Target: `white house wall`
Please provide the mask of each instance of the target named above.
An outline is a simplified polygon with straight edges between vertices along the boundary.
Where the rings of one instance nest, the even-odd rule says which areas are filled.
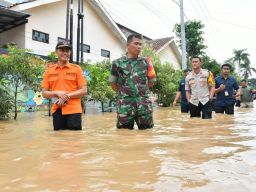
[[[2,33],[0,33],[0,47],[8,43],[16,43],[18,47],[25,48],[25,25],[24,25],[17,27],[10,30],[6,31]]]
[[[166,47],[162,50],[161,51],[159,54],[161,62],[163,63],[167,62],[172,64],[175,69],[181,69],[181,67],[178,60],[176,55],[174,53],[171,47],[169,46]]]
[[[110,50],[111,59],[115,59],[119,57],[123,54],[125,53],[125,46],[119,41],[117,37],[114,36],[112,31],[107,27],[106,26],[97,14],[93,11],[91,7],[86,2],[87,8],[86,6],[85,21],[85,42],[87,42],[90,46],[91,44],[91,50],[92,54],[89,56],[93,59],[102,60],[102,57],[99,55],[102,48],[103,49]]]
[[[26,12],[32,16],[28,17],[29,21],[25,26],[25,48],[33,49],[36,54],[43,55],[48,55],[52,51],[54,51],[57,42],[57,38],[60,37],[64,38],[66,29],[66,1],[62,1],[58,2],[52,3],[25,10]],[[95,12],[89,4],[85,0],[84,7],[85,14],[84,19],[84,43],[90,45],[91,53],[84,53],[84,60],[99,61],[107,58],[101,56],[101,49],[109,50],[111,59],[115,59],[121,56],[125,51],[124,45],[114,36],[111,30],[102,20]],[[32,29],[49,34],[49,43],[45,43],[32,40]],[[77,6],[75,3],[74,8],[74,28],[73,33],[74,37],[73,42],[73,48],[74,60],[76,56],[76,42],[77,20]]]

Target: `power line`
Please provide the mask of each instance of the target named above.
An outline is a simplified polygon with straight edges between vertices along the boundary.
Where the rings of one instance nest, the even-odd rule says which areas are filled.
[[[110,15],[111,12],[112,16],[116,16],[115,17],[120,19],[121,18],[125,19],[126,23],[126,25],[127,26],[131,25],[131,28],[136,28],[137,30],[139,25],[141,31],[147,31],[147,29],[143,27],[146,25],[142,25],[142,24],[137,21],[139,20],[132,20],[131,17],[128,16],[123,13],[125,12],[123,12],[119,9],[118,9],[110,4],[106,2],[103,3],[105,4],[109,7],[111,8],[108,11]],[[136,31],[142,35],[148,36],[150,35],[147,35],[143,32]],[[129,24],[127,24],[127,23],[131,23]],[[123,17],[120,17],[121,16]]]
[[[178,1],[172,0],[174,3],[180,7],[180,3],[176,2]],[[185,11],[183,11],[184,13],[184,17],[188,20],[189,20],[185,13]],[[184,7],[183,10],[185,10]]]
[[[221,43],[220,39],[216,36],[216,34],[211,31],[213,30],[209,30],[209,33],[212,38],[218,40],[216,41],[217,43],[219,48],[221,49],[222,46]],[[201,15],[193,3],[192,0],[189,1],[199,18],[201,18],[202,15]],[[208,17],[204,14],[203,13],[203,18],[207,18]],[[204,11],[201,6],[200,3],[199,5],[203,12],[204,12]]]
[[[163,13],[155,8],[152,8],[152,6],[150,6],[147,2],[143,0],[139,0],[140,4],[150,11],[152,13],[158,18],[165,24],[171,28],[173,26],[169,26],[171,25],[169,21],[166,20],[166,15],[164,18],[161,14]],[[171,22],[175,23],[174,21]]]
[[[198,1],[199,5],[202,10],[207,12],[206,13],[208,13],[208,15],[209,16],[211,17],[208,17],[207,16],[205,13],[205,15],[207,20],[211,26],[212,28],[215,32],[216,36],[220,41],[222,44],[223,40],[223,39],[220,32],[219,31],[216,25],[212,24],[214,23],[209,20],[211,19],[207,19],[212,17],[211,16],[211,15],[207,7],[203,1],[202,2],[203,5],[205,9],[202,8],[199,0]]]

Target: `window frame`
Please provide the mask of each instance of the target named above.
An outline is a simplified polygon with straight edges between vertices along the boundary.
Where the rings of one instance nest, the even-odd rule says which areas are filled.
[[[110,58],[111,54],[109,50],[103,49],[101,49],[101,56],[103,57]],[[104,53],[108,52],[108,56],[105,54],[103,53],[106,52]]]
[[[32,30],[32,40],[40,42],[49,44],[50,40],[50,36],[49,33],[47,33],[33,29]],[[44,37],[48,37],[45,39],[46,41],[39,40],[38,37],[35,36],[35,33],[39,33],[39,35],[42,34],[46,36]]]

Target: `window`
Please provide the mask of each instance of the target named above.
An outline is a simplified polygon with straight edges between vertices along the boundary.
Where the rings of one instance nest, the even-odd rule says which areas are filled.
[[[110,51],[102,49],[101,50],[101,56],[104,57],[110,58]]]
[[[66,39],[61,37],[58,37],[57,41],[58,43],[61,42],[66,41]],[[68,40],[68,43],[70,43],[70,40]]]
[[[90,45],[84,44],[83,44],[82,48],[83,52],[90,53]],[[80,48],[81,50],[81,47]]]
[[[45,43],[49,43],[49,34],[34,30],[32,30],[32,38],[33,40]]]

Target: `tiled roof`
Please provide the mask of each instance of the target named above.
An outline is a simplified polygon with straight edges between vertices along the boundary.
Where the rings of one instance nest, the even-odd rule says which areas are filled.
[[[165,37],[167,38],[163,38],[152,40],[146,41],[146,43],[150,44],[153,48],[154,50],[158,51],[160,49],[174,38],[172,37]]]

